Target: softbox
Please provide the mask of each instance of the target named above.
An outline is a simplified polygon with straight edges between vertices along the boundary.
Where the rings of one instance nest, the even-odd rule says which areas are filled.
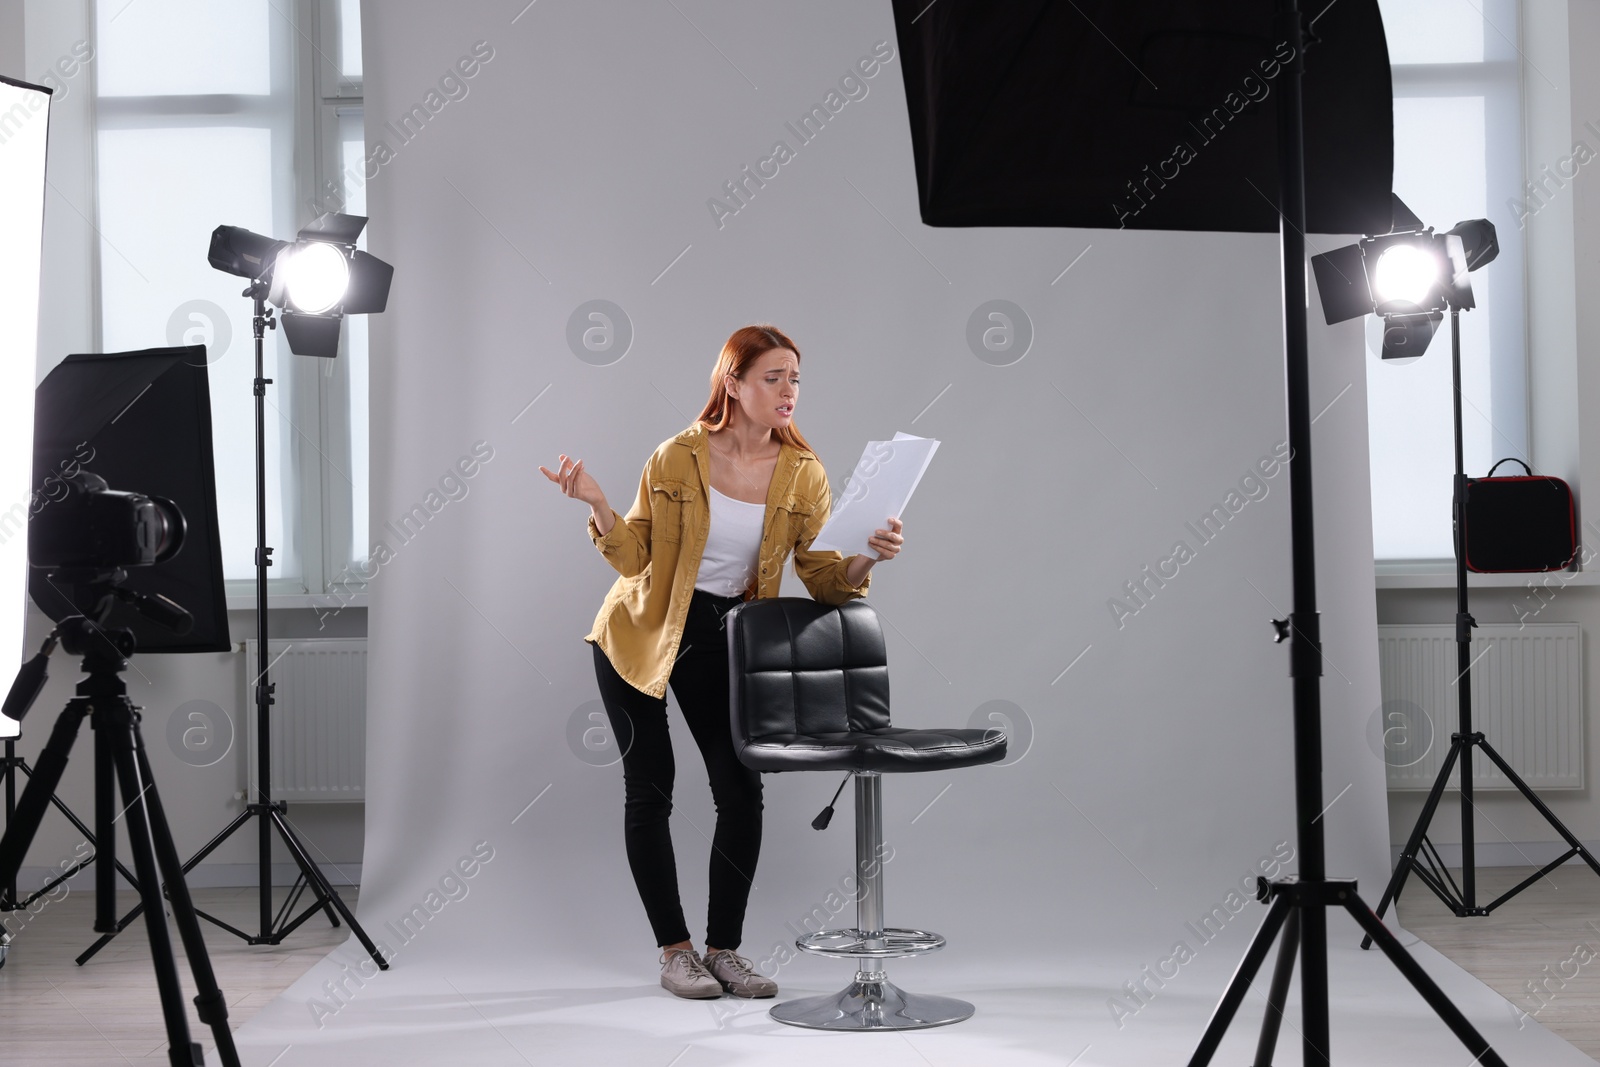
[[[1018,0],[1001,6],[981,0],[893,0],[923,222],[931,226],[1029,226],[1263,232],[1279,229],[1275,100],[1289,38],[1276,30],[1272,0],[1206,3],[1195,0]],[[1385,233],[1390,231],[1393,121],[1390,67],[1377,0],[1313,0],[1305,5],[1316,41],[1306,52],[1303,94],[1307,231],[1323,233]]]
[[[221,652],[230,650],[214,475],[209,387],[204,345],[116,353],[69,355],[36,387],[33,480],[35,507],[48,507],[58,481],[79,466],[105,479],[111,488],[167,498],[180,508],[187,524],[183,546],[171,559],[151,566],[129,568],[126,589],[169,597],[193,614],[193,630],[181,636],[137,613],[129,604],[118,601],[106,625],[132,629],[141,652]],[[39,568],[31,569],[28,592],[42,611],[56,621],[75,612],[73,590],[54,585]]]

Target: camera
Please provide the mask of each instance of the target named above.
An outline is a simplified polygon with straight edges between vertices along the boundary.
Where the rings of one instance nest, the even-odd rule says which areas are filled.
[[[111,490],[105,479],[81,468],[75,475],[61,479],[69,487],[65,496],[52,500],[32,516],[29,525],[29,556],[32,566],[43,569],[140,567],[164,562],[172,558],[182,547],[186,526],[181,510],[171,500],[135,492]]]

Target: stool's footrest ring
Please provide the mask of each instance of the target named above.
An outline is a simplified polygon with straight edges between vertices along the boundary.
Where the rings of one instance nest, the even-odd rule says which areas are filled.
[[[875,936],[870,936],[855,928],[823,930],[800,937],[794,942],[799,950],[827,956],[877,959],[894,958],[918,955],[938,950],[945,945],[946,939],[939,934],[913,929],[886,927]]]

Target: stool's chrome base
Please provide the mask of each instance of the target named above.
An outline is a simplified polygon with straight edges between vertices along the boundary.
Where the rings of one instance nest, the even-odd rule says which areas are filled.
[[[775,1020],[793,1025],[815,1029],[858,1032],[920,1029],[955,1023],[969,1018],[975,1010],[972,1004],[956,998],[905,992],[887,980],[881,972],[857,972],[856,981],[841,992],[791,1000],[774,1006],[768,1013]]]
[[[855,777],[857,875],[860,883],[855,928],[820,930],[796,939],[796,947],[803,951],[827,956],[856,958],[859,962],[853,983],[841,992],[786,1001],[769,1009],[770,1018],[787,1024],[822,1030],[860,1032],[922,1029],[963,1021],[974,1013],[974,1005],[960,999],[905,992],[886,979],[883,960],[933,952],[945,946],[945,937],[929,931],[883,926],[882,864],[893,858],[892,850],[885,855],[882,842],[881,773],[876,771],[857,771]]]

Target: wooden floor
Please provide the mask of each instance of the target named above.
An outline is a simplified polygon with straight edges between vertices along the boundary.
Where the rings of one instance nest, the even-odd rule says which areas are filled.
[[[166,1041],[143,922],[121,934],[86,965],[79,968],[73,958],[93,941],[93,893],[75,891],[56,902],[42,902],[37,913],[0,914],[13,936],[6,964],[0,968],[0,1063],[51,1066],[165,1062]],[[1456,919],[1419,881],[1409,883],[1399,909],[1401,924],[1578,1048],[1600,1060],[1600,879],[1583,866],[1570,864],[1537,883],[1487,917]],[[228,1002],[231,1027],[238,1028],[349,934],[318,917],[308,920],[280,946],[250,946],[208,923],[203,927],[211,961]],[[244,929],[255,926],[257,903],[253,889],[204,889],[195,891],[197,906]],[[1531,873],[1532,868],[1484,868],[1478,874],[1479,902],[1490,900]],[[180,948],[177,961],[192,1025],[194,985]],[[191,1036],[207,1049],[209,1063],[216,1063],[210,1030],[197,1027]],[[352,907],[359,896],[355,887],[342,887],[341,896]],[[1543,997],[1531,993],[1527,984],[1543,982]],[[118,898],[123,910],[135,901],[130,893]]]
[[[1570,862],[1483,917],[1456,918],[1428,888],[1414,878],[1406,885],[1399,908],[1400,924],[1506,998],[1514,1006],[1595,1059],[1600,1060],[1600,878],[1581,862]],[[1479,869],[1477,877],[1476,900],[1481,907],[1534,872],[1532,867]],[[1461,871],[1449,872],[1460,883]],[[1537,994],[1529,989],[1530,982],[1542,991]]]
[[[167,1062],[167,1040],[143,918],[116,937],[81,968],[73,959],[98,938],[93,930],[94,892],[75,890],[55,902],[45,898],[36,903],[37,912],[0,913],[0,920],[13,936],[0,975],[0,1063],[45,1067]],[[203,920],[202,928],[212,966],[228,1004],[230,1029],[236,1029],[349,936],[347,926],[333,927],[321,916],[311,917],[278,946],[253,946]],[[195,889],[195,906],[237,927],[251,931],[259,925],[259,903],[255,889]],[[207,1064],[219,1063],[210,1029],[196,1023],[192,1001],[196,988],[172,926],[176,959],[193,1039],[207,1049]],[[356,887],[335,887],[352,911],[359,895]],[[131,892],[119,894],[119,916],[138,901]]]

